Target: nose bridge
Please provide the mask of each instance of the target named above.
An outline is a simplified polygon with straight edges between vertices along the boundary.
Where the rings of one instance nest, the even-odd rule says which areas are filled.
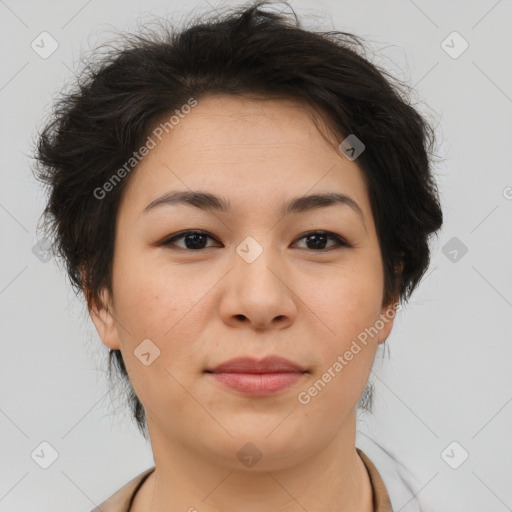
[[[269,287],[274,287],[276,283],[275,268],[281,266],[276,264],[276,257],[272,252],[272,248],[270,242],[270,236],[262,243],[251,236],[247,236],[236,248],[235,267],[238,270],[237,277],[243,287],[245,280],[249,289],[254,292],[261,288],[269,292]]]

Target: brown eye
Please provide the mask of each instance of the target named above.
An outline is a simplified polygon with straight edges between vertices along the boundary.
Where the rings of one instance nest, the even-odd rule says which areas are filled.
[[[197,251],[206,248],[207,240],[209,238],[213,239],[212,235],[199,231],[188,231],[175,235],[163,241],[160,245],[165,246],[170,246],[177,245],[178,248],[186,250]],[[185,247],[179,246],[174,242],[183,239]]]
[[[308,246],[306,249],[310,249],[318,252],[321,251],[326,250],[326,245],[329,239],[334,241],[334,247],[346,246],[346,247],[350,246],[345,241],[338,236],[333,233],[328,232],[324,231],[315,231],[302,236],[299,240],[305,239]]]

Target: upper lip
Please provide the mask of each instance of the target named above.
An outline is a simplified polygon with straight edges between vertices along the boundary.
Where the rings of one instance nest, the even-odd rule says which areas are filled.
[[[306,371],[301,366],[285,358],[277,356],[269,356],[260,360],[249,357],[245,357],[235,358],[224,362],[206,371],[212,373],[297,373]]]

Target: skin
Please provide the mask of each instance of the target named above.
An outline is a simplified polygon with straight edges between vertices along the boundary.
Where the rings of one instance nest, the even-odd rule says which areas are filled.
[[[355,449],[356,405],[367,382],[377,348],[391,333],[392,318],[308,404],[302,405],[296,396],[311,386],[348,349],[357,336],[390,310],[390,304],[382,304],[384,277],[380,250],[362,170],[337,149],[338,142],[311,108],[292,100],[218,95],[203,98],[139,164],[124,193],[117,219],[113,269],[113,297],[103,290],[102,302],[89,311],[104,345],[121,351],[134,389],[145,408],[156,470],[138,491],[131,510],[222,512],[243,511],[371,511],[371,484],[365,468]],[[218,384],[203,371],[236,356],[262,357],[273,354],[284,356],[309,370],[296,385],[269,397],[249,397]],[[203,190],[230,200],[232,212],[209,212],[187,205],[164,205],[142,213],[149,203],[170,190]],[[335,191],[349,196],[360,206],[362,216],[346,205],[333,205],[282,217],[282,203],[295,196]],[[139,343],[148,338],[160,349],[160,356],[147,367],[133,354]],[[200,250],[183,237],[167,247],[157,244],[172,235],[189,229],[207,232]],[[248,235],[256,239],[264,252],[249,264],[235,250]],[[338,247],[332,238],[320,249],[304,235],[320,230],[333,232],[351,245]],[[249,440],[263,454],[260,460],[249,469],[237,457],[237,453]]]

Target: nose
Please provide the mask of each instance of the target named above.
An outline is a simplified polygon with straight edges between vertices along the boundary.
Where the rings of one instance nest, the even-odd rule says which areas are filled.
[[[297,298],[294,294],[290,273],[285,271],[284,267],[277,256],[273,256],[270,249],[265,249],[255,260],[245,259],[236,252],[233,257],[233,269],[223,281],[225,287],[220,304],[219,311],[224,323],[232,327],[239,327],[245,324],[255,330],[283,329],[293,324],[297,315]]]

